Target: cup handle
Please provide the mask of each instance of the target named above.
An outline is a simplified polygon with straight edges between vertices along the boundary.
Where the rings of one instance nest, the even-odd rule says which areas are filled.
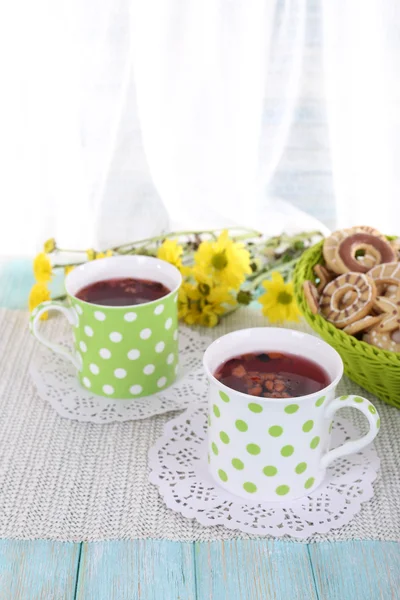
[[[30,317],[29,326],[30,330],[34,337],[36,337],[39,342],[51,350],[70,360],[76,369],[80,370],[82,366],[78,357],[67,350],[61,345],[53,343],[48,340],[39,332],[38,328],[40,316],[44,313],[50,310],[58,311],[65,315],[69,323],[73,326],[78,326],[78,318],[74,310],[65,306],[59,302],[55,301],[47,301],[38,305],[32,312]]]
[[[331,419],[336,411],[342,408],[347,407],[356,409],[360,411],[365,415],[369,422],[370,428],[367,434],[356,440],[349,441],[339,447],[329,451],[322,457],[321,462],[322,467],[325,468],[331,464],[336,459],[359,451],[374,440],[379,431],[380,424],[380,420],[378,412],[373,404],[368,400],[360,396],[352,395],[346,395],[334,400],[327,408],[325,412],[326,419]]]

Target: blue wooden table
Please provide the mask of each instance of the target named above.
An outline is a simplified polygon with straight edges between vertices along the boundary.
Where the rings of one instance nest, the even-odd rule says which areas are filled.
[[[90,543],[63,543],[41,540],[30,541],[0,540],[0,600],[204,600],[393,600],[400,599],[400,545],[394,542],[358,541],[306,544],[287,541],[259,540],[192,543],[181,543],[158,540],[117,541]],[[0,264],[0,307],[23,310],[32,283],[31,266],[29,262],[17,260]]]

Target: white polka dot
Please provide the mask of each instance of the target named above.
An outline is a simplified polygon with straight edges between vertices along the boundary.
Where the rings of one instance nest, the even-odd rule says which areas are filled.
[[[83,313],[83,311],[80,305],[77,304],[73,307],[75,307],[75,309],[79,315],[82,315]]]
[[[173,353],[170,353],[167,358],[167,362],[168,364],[172,364],[174,362],[174,358],[175,358]]]
[[[130,360],[134,360],[138,359],[140,355],[140,351],[136,349],[133,349],[128,352],[128,357]]]
[[[130,387],[130,391],[133,395],[137,395],[141,393],[142,389],[142,386],[138,385],[134,385]]]
[[[172,318],[170,318],[172,317],[168,318],[165,324],[165,327],[167,330],[171,328],[172,324]]]
[[[142,339],[148,339],[150,337],[152,333],[151,329],[147,328],[144,328],[140,333],[141,340]]]
[[[96,375],[99,374],[99,367],[95,364],[93,363],[89,365],[89,368],[92,373]]]
[[[85,387],[89,388],[91,387],[91,383],[89,379],[87,377],[83,377],[83,383],[85,386]]]
[[[156,343],[155,349],[157,353],[161,353],[164,349],[165,347],[165,343],[163,341]]]
[[[153,364],[149,364],[145,366],[143,370],[144,374],[149,375],[150,375],[154,372],[155,368],[155,366]]]
[[[85,326],[84,329],[85,334],[89,337],[92,337],[93,335],[93,329],[89,326]]]
[[[176,293],[174,300],[174,301],[176,304],[178,300],[178,296]]]
[[[165,305],[161,304],[157,306],[154,311],[154,314],[159,315],[164,311],[164,306]]]
[[[124,319],[128,322],[132,322],[136,320],[137,316],[138,315],[134,312],[129,312],[124,315]]]
[[[122,334],[118,332],[112,332],[109,336],[110,340],[113,342],[120,342],[122,339]]]
[[[175,341],[178,339],[178,331],[177,329],[174,331],[173,338]]]
[[[157,385],[160,389],[161,388],[165,385],[167,380],[166,377],[162,377],[157,381]]]
[[[114,391],[114,389],[111,385],[107,385],[107,384],[103,386],[103,392],[108,395],[112,394]]]
[[[178,364],[176,365],[174,371],[175,369],[175,374],[177,374],[179,369],[179,365]]]
[[[100,321],[104,321],[106,319],[106,315],[103,312],[99,311],[95,311],[94,316],[96,320]]]
[[[125,369],[121,368],[117,368],[116,370],[115,368],[114,374],[116,378],[121,379],[125,378],[127,374],[127,372]]]
[[[108,349],[104,348],[101,348],[99,352],[100,356],[104,359],[109,359],[111,357],[111,353]]]
[[[87,347],[85,343],[86,342],[80,341],[79,344],[79,346],[82,352],[86,352],[87,351]]]

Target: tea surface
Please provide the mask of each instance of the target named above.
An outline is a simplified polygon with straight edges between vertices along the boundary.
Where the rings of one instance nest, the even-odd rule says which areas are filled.
[[[148,280],[129,278],[116,278],[96,282],[85,287],[78,291],[76,295],[77,298],[86,302],[106,306],[128,306],[141,304],[157,300],[170,293],[169,289],[159,282]]]
[[[314,393],[323,389],[331,382],[325,370],[316,363],[301,356],[270,351],[263,352],[243,354],[230,359],[218,367],[214,375],[223,384],[237,391],[256,396],[274,398],[286,398],[297,397]]]

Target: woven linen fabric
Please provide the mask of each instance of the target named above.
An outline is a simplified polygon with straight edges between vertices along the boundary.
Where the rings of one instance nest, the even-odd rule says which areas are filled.
[[[164,424],[177,413],[172,413],[143,420],[103,425],[76,422],[61,418],[49,405],[38,397],[28,372],[29,364],[39,344],[28,332],[26,312],[1,309],[0,317],[0,537],[20,539],[47,539],[59,541],[89,541],[119,539],[163,539],[179,541],[206,541],[252,537],[223,527],[207,528],[166,508],[155,486],[148,483],[147,451],[162,433]],[[375,442],[381,462],[381,470],[374,485],[375,495],[371,501],[363,504],[361,511],[349,525],[325,535],[316,535],[306,541],[310,542],[359,539],[400,541],[400,478],[398,472],[398,458],[400,454],[400,411],[371,397],[379,410],[382,424],[380,433]],[[225,319],[209,336],[215,338],[235,329],[265,325],[266,321],[259,312],[251,309],[242,309]],[[67,320],[56,316],[43,324],[46,334],[54,340],[68,332]],[[371,396],[345,378],[339,386],[338,394],[350,393]],[[345,414],[361,431],[365,430],[364,416],[353,410]]]

